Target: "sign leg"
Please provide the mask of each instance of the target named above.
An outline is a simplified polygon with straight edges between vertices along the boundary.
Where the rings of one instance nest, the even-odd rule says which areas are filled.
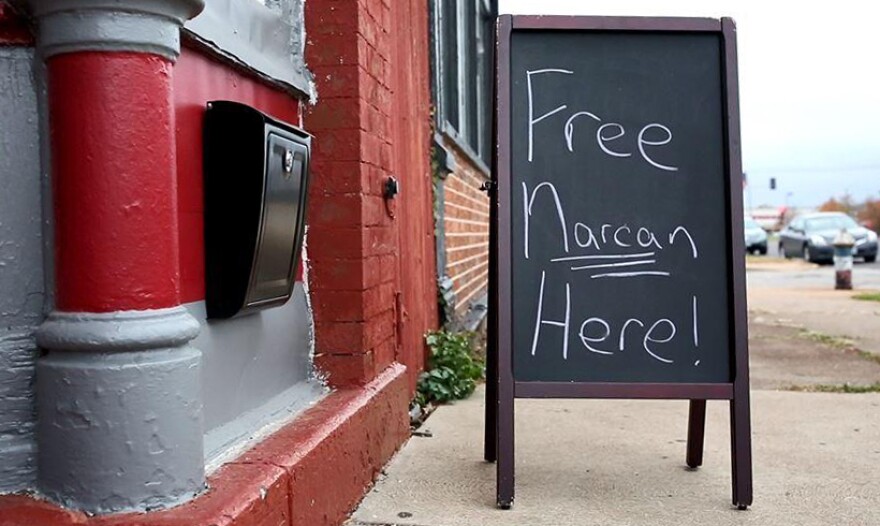
[[[733,486],[732,502],[739,510],[745,510],[752,502],[753,498],[751,442],[749,396],[746,389],[744,394],[735,397],[730,403],[731,429],[731,443]]]
[[[687,466],[691,468],[696,468],[702,465],[703,460],[706,404],[706,400],[691,400],[689,404],[689,413],[686,460]]]
[[[497,406],[498,410],[497,419],[498,424],[497,433],[497,461],[496,465],[497,475],[497,491],[496,498],[497,506],[502,509],[508,509],[513,505],[514,497],[514,462],[515,458],[514,451],[514,404],[513,381],[509,375],[499,374],[500,380],[498,384],[499,388],[498,393],[499,402]]]
[[[487,341],[485,419],[484,458],[487,462],[495,462],[497,458],[499,365],[498,344],[498,287],[497,212],[497,196],[494,183],[490,183],[487,187],[490,199],[489,277],[488,284],[489,310],[488,314]]]
[[[496,348],[492,341],[492,335],[487,347],[486,380],[485,413],[484,458],[486,462],[495,462],[497,458],[498,400],[498,374]]]

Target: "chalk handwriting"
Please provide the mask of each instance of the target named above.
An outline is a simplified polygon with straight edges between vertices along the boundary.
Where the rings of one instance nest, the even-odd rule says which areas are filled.
[[[686,224],[657,226],[646,220],[624,222],[617,218],[589,216],[590,221],[575,217],[580,212],[589,212],[579,203],[566,203],[565,189],[545,180],[534,183],[522,182],[523,253],[524,259],[537,259],[530,251],[530,241],[534,235],[552,236],[552,240],[541,240],[542,249],[555,247],[552,253],[538,254],[538,260],[545,256],[547,265],[542,271],[536,303],[530,355],[556,352],[566,361],[571,353],[585,352],[611,359],[615,353],[643,352],[647,359],[667,365],[682,357],[672,350],[682,349],[681,340],[694,350],[699,350],[698,298],[694,293],[684,305],[671,305],[667,316],[608,316],[601,312],[573,313],[571,282],[546,278],[553,265],[565,265],[580,278],[607,279],[670,278],[673,270],[664,268],[664,252],[688,253],[695,262],[700,258],[697,241]],[[587,147],[615,159],[634,158],[661,172],[678,172],[673,145],[673,130],[666,124],[650,120],[629,130],[613,118],[607,120],[589,108],[569,108],[571,101],[549,98],[541,89],[549,89],[547,83],[569,82],[575,71],[561,68],[526,70],[528,162],[533,163],[539,143],[546,146],[547,141],[535,141],[539,133],[555,134],[562,123],[562,135],[567,152],[572,154]],[[563,286],[565,295],[564,304],[544,300],[559,296]],[[575,335],[571,334],[572,316],[582,321]],[[690,363],[698,367],[702,361],[689,354]],[[583,346],[568,347],[572,337]],[[572,254],[570,240],[577,249]],[[569,224],[568,219],[582,219]]]
[[[563,321],[543,319],[543,300],[546,272],[542,272],[541,283],[538,300],[536,319],[531,352],[533,357],[536,353],[542,324],[560,327],[564,328],[564,334],[562,350],[562,355],[563,359],[567,359],[568,355],[568,348],[569,330],[571,301],[570,294],[570,286],[567,282],[565,285],[566,291],[566,301],[565,316]]]
[[[602,153],[615,158],[630,158],[634,152],[622,150],[626,147],[620,142],[626,135],[626,128],[620,122],[603,122],[602,118],[594,112],[586,110],[573,112],[565,121],[562,129],[567,151],[575,153],[575,124],[581,117],[589,117],[585,122],[598,124],[595,131],[595,142]],[[533,162],[535,154],[535,125],[569,108],[567,104],[561,104],[535,118],[535,107],[536,91],[532,76],[552,73],[556,74],[575,75],[573,70],[557,68],[547,68],[535,70],[526,70],[526,83],[528,106],[528,124],[527,128],[528,140],[528,162]],[[636,137],[636,147],[643,160],[651,166],[662,171],[677,172],[679,167],[661,163],[649,154],[647,147],[663,147],[669,145],[673,139],[672,130],[664,124],[652,122],[642,126]],[[612,142],[617,145],[612,149]]]
[[[678,327],[671,317],[664,317],[648,322],[633,316],[627,317],[620,327],[618,332],[611,320],[591,312],[580,325],[576,335],[586,351],[605,356],[610,356],[618,352],[626,352],[632,348],[634,340],[637,349],[642,351],[650,358],[664,364],[674,364],[674,359],[663,352],[661,346],[672,343],[679,334]],[[569,342],[572,312],[570,283],[565,282],[565,309],[562,319],[549,318],[544,300],[547,284],[546,271],[542,271],[540,287],[537,302],[534,328],[532,336],[531,356],[537,356],[539,348],[550,350],[555,347],[554,342],[558,342],[558,348],[562,359],[567,360],[570,354]],[[694,348],[699,348],[698,336],[697,297],[693,295],[691,303],[692,313],[686,320],[692,323]],[[561,339],[558,334],[545,334],[544,326],[562,328]],[[693,366],[698,366],[701,360],[696,360]]]
[[[534,117],[533,96],[532,75],[551,73],[573,74],[573,71],[560,69],[552,69],[544,69],[529,71],[526,72],[527,80],[528,102],[528,117],[529,121],[528,132],[528,159],[531,163],[533,159],[533,130],[535,124],[557,113],[566,109],[568,105],[561,105],[535,119]]]
[[[616,272],[596,274],[591,276],[591,279],[604,278],[623,278],[643,276],[660,276],[667,277],[671,275],[671,272],[661,271],[636,271],[634,272]]]
[[[594,343],[603,342],[610,335],[611,331],[609,324],[603,319],[596,317],[591,317],[583,322],[580,328],[579,335],[584,346],[590,351],[599,354],[609,355],[614,353],[612,352],[598,349],[591,346],[588,342]],[[599,337],[590,337],[586,335],[586,327],[591,323],[598,323],[604,328],[604,334]]]
[[[558,194],[553,184],[548,182],[544,182],[537,185],[530,195],[525,182],[523,182],[523,207],[525,227],[524,250],[524,255],[527,260],[529,257],[529,223],[533,210],[536,195],[541,188],[547,188],[553,198],[561,228],[562,226],[564,250],[567,254],[569,250],[568,234],[562,205]]]
[[[658,262],[657,253],[676,245],[686,244],[695,260],[699,258],[697,243],[686,226],[677,224],[672,230],[658,237],[658,233],[646,226],[625,224],[601,223],[596,228],[582,222],[575,222],[570,233],[577,247],[598,252],[608,249],[615,250],[616,254],[588,254],[556,257],[550,258],[550,262],[569,262],[601,258],[611,260],[593,264],[574,264],[569,267],[573,271],[587,271],[654,264]],[[562,198],[553,183],[543,181],[530,190],[527,182],[521,182],[524,232],[523,239],[523,254],[526,259],[530,259],[530,240],[534,216],[542,207],[553,206],[553,223],[557,223],[561,233],[561,249],[566,254],[570,253],[569,228]],[[633,271],[619,272],[604,272],[591,275],[590,279],[609,278],[632,278],[648,276],[668,277],[672,274],[666,270],[638,269]],[[626,250],[635,247],[652,250],[648,252],[631,253]],[[627,259],[644,258],[637,261],[627,261]],[[547,196],[539,200],[539,195]]]
[[[673,363],[673,360],[661,357],[649,348],[648,342],[658,343],[662,344],[667,343],[673,339],[676,333],[676,326],[671,320],[664,318],[663,319],[657,320],[644,335],[643,346],[647,353],[654,358],[664,363]],[[665,338],[661,339],[656,339],[651,336],[659,326],[664,323],[669,327],[670,331],[669,335]]]

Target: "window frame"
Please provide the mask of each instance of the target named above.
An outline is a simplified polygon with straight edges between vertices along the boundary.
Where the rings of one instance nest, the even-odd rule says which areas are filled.
[[[497,13],[497,0],[434,0],[432,4],[433,28],[432,56],[435,115],[435,126],[442,136],[464,154],[488,177],[491,152],[491,128],[492,90],[494,63],[494,23]]]

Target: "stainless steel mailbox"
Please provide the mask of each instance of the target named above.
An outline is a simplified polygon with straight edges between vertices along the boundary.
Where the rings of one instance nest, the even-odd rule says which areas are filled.
[[[299,128],[272,118],[247,105],[226,101],[213,101],[208,104],[204,127],[205,252],[206,256],[206,305],[208,318],[226,318],[283,304],[290,298],[303,237],[311,137]]]

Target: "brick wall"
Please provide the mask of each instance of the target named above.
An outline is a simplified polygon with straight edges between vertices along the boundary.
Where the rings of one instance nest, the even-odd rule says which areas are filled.
[[[391,174],[403,179],[405,174],[428,176],[429,160],[400,154],[400,149],[413,149],[420,145],[420,138],[411,136],[395,145],[393,137],[411,115],[399,106],[412,98],[414,86],[403,86],[394,92],[396,76],[396,44],[405,45],[420,57],[425,70],[419,87],[427,94],[427,34],[414,43],[400,28],[427,23],[427,12],[391,6],[390,0],[312,0],[306,3],[306,61],[315,77],[319,98],[318,104],[309,108],[305,116],[305,128],[315,135],[308,221],[307,253],[309,261],[309,284],[315,323],[316,350],[315,361],[334,387],[365,383],[399,357],[400,290],[414,282],[402,281],[398,257],[401,252],[399,223],[407,221],[430,221],[430,216],[401,218],[397,200],[386,200],[383,196],[384,183]],[[409,310],[436,309],[436,305],[409,305]],[[427,107],[416,118],[427,124],[430,118]],[[422,360],[409,361],[414,375],[421,366]],[[432,316],[420,316],[429,324]],[[417,79],[422,72],[412,71]],[[410,15],[413,20],[399,20]]]
[[[488,268],[489,196],[479,188],[487,180],[484,174],[467,155],[453,146],[446,149],[453,156],[455,167],[444,182],[444,205],[443,209],[444,237],[446,258],[445,275],[452,279],[455,298],[455,316],[458,321],[465,319],[473,302],[482,299],[487,290]]]

